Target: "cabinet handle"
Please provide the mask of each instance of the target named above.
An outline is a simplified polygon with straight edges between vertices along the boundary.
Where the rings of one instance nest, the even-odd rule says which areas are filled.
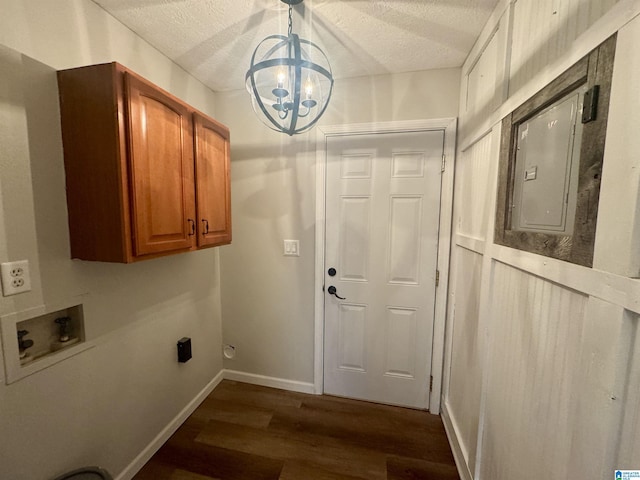
[[[202,221],[204,224],[203,236],[209,233],[209,227],[208,220],[204,219],[202,219]]]
[[[192,219],[188,219],[188,224],[189,222],[191,232],[187,235],[189,236],[193,236],[195,233],[195,221]]]

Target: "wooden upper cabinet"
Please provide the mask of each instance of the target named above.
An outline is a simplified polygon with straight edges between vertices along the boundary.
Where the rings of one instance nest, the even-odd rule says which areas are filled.
[[[229,130],[221,124],[205,116],[175,97],[116,63],[109,63],[58,72],[72,258],[125,263],[227,243],[231,241],[229,158]]]
[[[217,245],[231,243],[230,171],[229,130],[224,126],[198,113],[194,113],[196,173],[197,214],[200,231],[197,241],[199,246]]]
[[[192,122],[190,110],[153,86],[127,73],[124,78],[128,102],[129,163],[131,178],[132,219],[135,255],[144,255],[193,247],[193,224],[195,217],[194,192],[194,168]]]

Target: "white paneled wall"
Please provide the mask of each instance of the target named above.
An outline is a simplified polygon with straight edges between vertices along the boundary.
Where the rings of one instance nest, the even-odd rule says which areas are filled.
[[[464,152],[460,153],[456,168],[455,205],[455,211],[458,234],[464,236],[480,240],[485,240],[488,219],[493,213],[493,206],[490,202],[490,198],[491,148],[492,135],[487,135]]]
[[[507,47],[510,29],[509,16],[502,18],[496,15],[500,20],[478,40],[476,47],[477,51],[472,57],[473,61],[468,61],[463,70],[463,76],[461,83],[459,130],[464,137],[488,119],[506,97],[508,84],[505,75],[508,65],[509,57]]]
[[[501,479],[538,480],[542,478],[571,478],[568,460],[571,447],[576,399],[571,395],[573,379],[579,367],[584,312],[587,297],[503,264],[496,264],[491,328],[492,334],[489,358],[484,437],[485,449],[480,478]]]
[[[617,457],[616,463],[619,468],[624,469],[631,469],[636,467],[640,456],[640,401],[632,395],[627,395],[624,415],[621,429],[620,430],[620,448]],[[633,359],[629,371],[629,379],[626,385],[629,392],[640,392],[640,348],[635,348],[633,352]],[[639,316],[635,315],[628,320],[635,326],[635,331],[633,337],[635,346],[640,346],[640,329],[638,328]]]
[[[481,382],[481,366],[482,362],[480,332],[478,321],[479,317],[480,287],[482,268],[482,255],[462,247],[456,247],[457,262],[456,269],[453,274],[455,278],[455,287],[458,300],[455,304],[455,312],[450,318],[453,324],[452,335],[453,342],[456,346],[456,353],[451,359],[447,404],[449,412],[455,412],[452,421],[456,424],[459,434],[459,442],[468,465],[475,465],[475,460],[480,408]]]
[[[472,470],[475,463],[481,396],[481,369],[483,353],[482,330],[479,325],[481,292],[485,238],[493,207],[490,193],[493,186],[492,150],[495,136],[490,132],[465,151],[459,153],[456,165],[456,175],[454,215],[455,223],[451,284],[455,299],[449,313],[449,335],[451,343],[456,349],[452,357],[447,379],[448,393],[445,399],[445,407],[458,432],[458,442],[467,466]]]
[[[471,68],[467,76],[467,89],[464,106],[468,118],[472,118],[494,110],[498,105],[499,99],[499,86],[497,82],[497,77],[499,73],[497,67],[500,56],[499,47],[500,31],[498,26],[498,30],[492,34],[490,39],[484,49],[483,53],[475,64]]]
[[[512,95],[530,80],[535,81],[536,74],[567,51],[575,39],[583,33],[617,2],[617,0],[515,0],[514,5],[512,48],[511,57],[509,91]]]
[[[537,480],[543,478],[575,478],[598,480],[612,477],[613,468],[640,469],[640,280],[625,276],[621,263],[637,256],[632,250],[640,244],[640,231],[617,225],[610,212],[633,219],[640,206],[640,198],[630,199],[615,192],[622,172],[635,170],[640,150],[632,135],[623,137],[609,130],[607,138],[615,139],[615,148],[608,148],[604,163],[602,195],[606,200],[606,209],[600,211],[596,244],[599,261],[595,269],[587,268],[493,244],[497,166],[499,159],[500,119],[616,31],[625,44],[616,53],[609,128],[617,128],[639,116],[632,105],[640,104],[640,92],[626,85],[631,77],[623,67],[636,61],[632,40],[640,37],[640,3],[636,0],[502,0],[463,68],[460,110],[461,138],[456,160],[455,205],[443,405],[443,417],[463,480]],[[626,240],[606,256],[608,241],[624,233]],[[619,100],[624,91],[626,103]]]

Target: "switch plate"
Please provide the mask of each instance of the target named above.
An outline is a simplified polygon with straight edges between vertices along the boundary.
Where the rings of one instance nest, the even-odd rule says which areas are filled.
[[[525,170],[525,181],[535,180],[537,177],[537,165]]]
[[[2,280],[2,288],[4,296],[8,296],[31,291],[31,286],[28,260],[23,260],[21,261],[1,263],[0,268],[0,272]]]
[[[285,239],[284,242],[284,251],[283,255],[286,256],[298,256],[300,255],[299,250],[299,240],[289,240]]]

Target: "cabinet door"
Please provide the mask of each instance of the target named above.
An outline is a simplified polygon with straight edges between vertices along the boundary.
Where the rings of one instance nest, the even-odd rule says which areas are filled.
[[[194,112],[196,156],[196,179],[198,230],[198,246],[211,246],[231,243],[230,171],[229,131],[220,124]]]
[[[192,248],[195,236],[193,158],[193,137],[190,111],[186,106],[138,78],[127,73],[125,77],[125,86],[128,97],[129,127],[129,156],[134,254],[137,256]]]

